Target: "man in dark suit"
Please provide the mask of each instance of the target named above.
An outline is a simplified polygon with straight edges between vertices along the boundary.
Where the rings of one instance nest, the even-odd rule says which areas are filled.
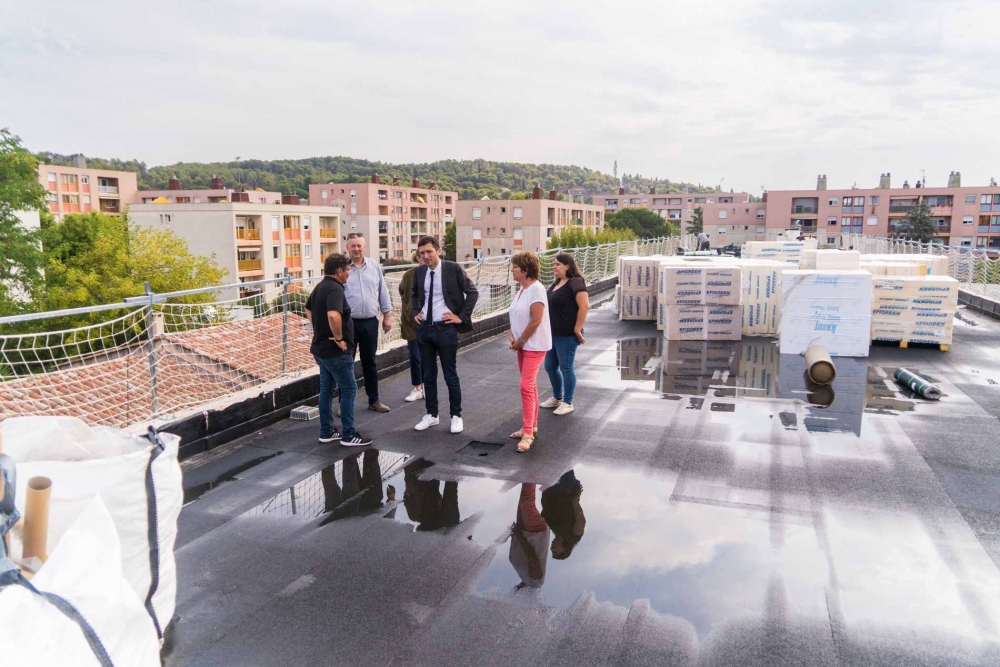
[[[443,374],[448,388],[451,420],[450,433],[460,433],[463,429],[460,382],[457,372],[458,333],[472,332],[472,314],[478,298],[478,290],[458,263],[441,259],[441,247],[436,237],[425,236],[418,241],[418,253],[422,265],[417,268],[414,276],[411,300],[411,309],[418,327],[417,337],[422,362],[426,413],[414,429],[421,431],[438,424],[437,358],[440,357]]]

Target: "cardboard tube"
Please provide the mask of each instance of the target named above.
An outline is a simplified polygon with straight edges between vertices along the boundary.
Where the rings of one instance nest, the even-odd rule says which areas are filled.
[[[814,383],[820,385],[829,385],[836,377],[836,369],[828,352],[821,346],[810,346],[805,353],[805,358],[808,377]]]
[[[52,484],[50,478],[38,476],[28,480],[24,524],[22,558],[37,557],[44,562],[47,558],[46,550],[51,490]]]

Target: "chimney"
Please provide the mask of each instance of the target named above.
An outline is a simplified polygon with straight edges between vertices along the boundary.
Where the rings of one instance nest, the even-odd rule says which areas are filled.
[[[908,180],[904,180],[903,188],[905,189],[909,189],[910,187]]]
[[[437,183],[435,182],[431,182],[429,188],[431,190],[436,190],[437,188]]]
[[[371,176],[371,183],[375,184],[379,184],[381,183],[379,175],[377,173],[373,173]]]
[[[651,195],[655,195],[656,193],[656,191],[655,186],[649,188],[649,194]]]
[[[398,177],[393,177],[392,181],[392,185],[395,186],[400,186],[400,178]]]
[[[284,205],[296,205],[300,204],[298,195],[294,194],[283,194],[281,202]]]
[[[961,176],[960,172],[951,172],[949,176],[948,187],[951,188],[956,188],[961,187]]]
[[[538,200],[542,199],[542,189],[538,186],[534,186],[532,193],[532,199]]]
[[[618,195],[620,196],[625,195],[625,191],[624,187],[619,187],[618,191]]]
[[[880,174],[880,179],[878,189],[891,189],[891,176],[888,172],[884,174]]]
[[[77,168],[84,169],[87,167],[86,157],[82,154],[77,154],[73,156],[73,166]]]
[[[558,194],[556,190],[550,190],[549,193],[549,199],[551,200],[558,201]]]
[[[420,184],[418,179],[414,178],[412,181],[412,187],[415,188],[420,188]]]
[[[179,179],[175,176],[168,179],[168,190],[181,190]]]
[[[212,176],[210,183],[210,189],[215,190],[220,190],[224,189],[223,179],[214,175]]]
[[[817,185],[816,190],[827,190],[827,176],[825,174],[817,176]]]

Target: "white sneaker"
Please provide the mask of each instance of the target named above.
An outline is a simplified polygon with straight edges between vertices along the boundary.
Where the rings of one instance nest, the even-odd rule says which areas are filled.
[[[574,408],[572,404],[568,403],[561,403],[561,405],[554,410],[553,414],[558,416],[569,414],[574,412]]]
[[[464,429],[464,424],[462,418],[456,416],[452,416],[451,419],[450,432],[453,434],[461,433]]]
[[[419,423],[415,425],[414,430],[420,431],[428,429],[429,427],[438,425],[440,422],[439,418],[428,414],[425,414]]]
[[[408,395],[405,399],[406,402],[414,402],[423,399],[424,397],[423,393],[419,390],[413,389]]]
[[[548,409],[557,408],[562,405],[563,401],[554,397],[553,397],[540,404],[540,407]]]

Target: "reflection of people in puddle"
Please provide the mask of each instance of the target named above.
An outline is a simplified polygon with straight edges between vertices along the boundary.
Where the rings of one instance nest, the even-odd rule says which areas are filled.
[[[335,512],[333,519],[380,507],[382,500],[382,483],[378,451],[370,449],[362,453],[349,456],[341,462],[342,480],[339,484],[336,477],[336,466],[331,466],[321,471],[321,480],[324,491],[324,513]],[[362,462],[359,468],[359,458]]]
[[[549,526],[537,508],[536,493],[537,485],[524,483],[521,488],[515,522],[511,530],[511,542],[509,556],[510,562],[521,579],[518,589],[526,587],[539,588],[544,582],[549,536]]]
[[[577,544],[581,540],[585,530],[586,520],[580,502],[583,488],[572,470],[563,475],[557,483],[541,492],[542,516],[554,535],[550,550],[554,558],[560,560],[568,558]]]
[[[429,531],[457,525],[460,521],[460,514],[458,505],[457,482],[451,481],[444,482],[444,490],[442,496],[440,480],[419,480],[419,474],[433,464],[425,461],[418,461],[404,468],[404,491],[403,502],[410,520],[417,523],[417,531]]]

